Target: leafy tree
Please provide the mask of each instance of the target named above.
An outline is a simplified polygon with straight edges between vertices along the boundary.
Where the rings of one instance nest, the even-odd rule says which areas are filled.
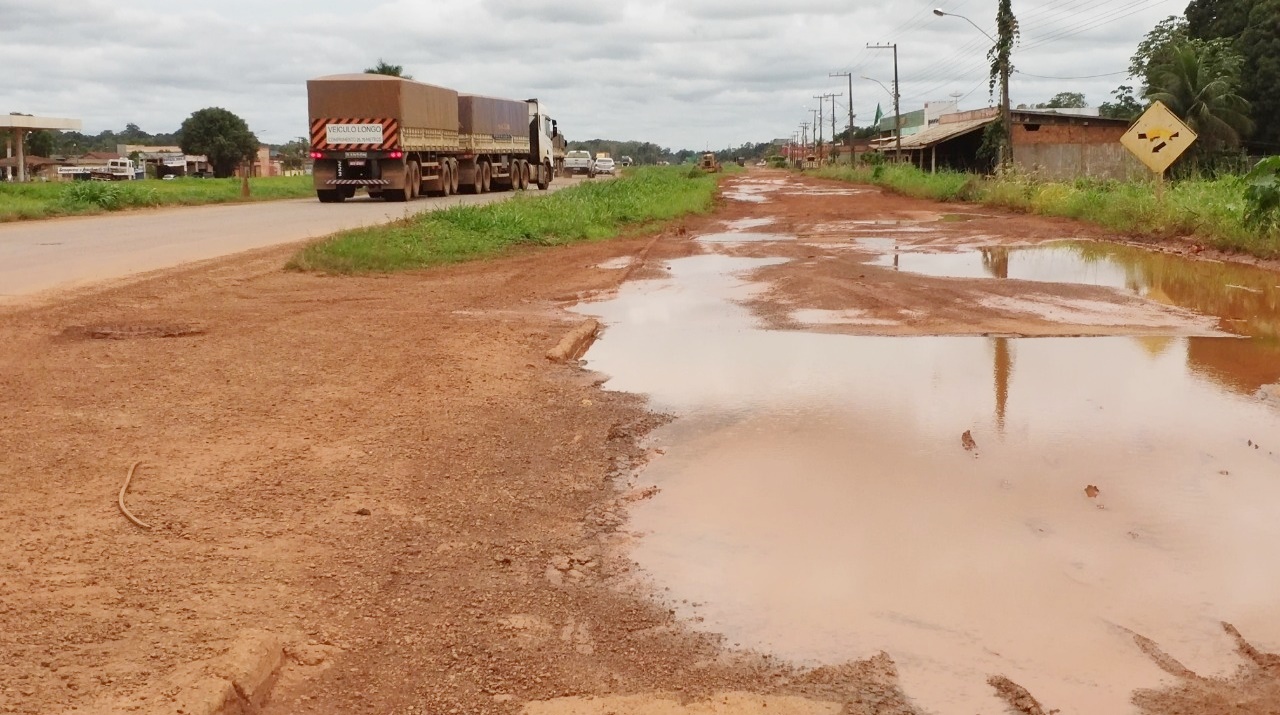
[[[44,130],[38,130],[27,133],[25,137],[25,151],[28,156],[34,155],[35,156],[48,157],[54,153],[54,136],[50,131]]]
[[[412,76],[403,73],[403,66],[389,64],[380,58],[374,67],[365,69],[363,73],[370,74],[375,74],[399,77],[405,79],[413,79]]]
[[[1055,95],[1046,102],[1036,106],[1039,108],[1083,108],[1088,106],[1085,97],[1082,93],[1074,92],[1062,92]]]
[[[1239,95],[1251,103],[1257,127],[1249,143],[1256,149],[1273,153],[1280,149],[1280,19],[1280,0],[1193,0],[1186,9],[1188,35],[1195,39],[1228,43],[1239,53],[1242,65]]]
[[[1195,41],[1187,41],[1173,47],[1168,63],[1153,68],[1153,84],[1146,99],[1163,102],[1199,136],[1194,148],[1198,156],[1210,155],[1238,147],[1242,136],[1249,133],[1254,126],[1249,116],[1249,103],[1235,93],[1237,77],[1231,73],[1230,67]]]
[[[238,164],[253,157],[259,149],[259,141],[240,117],[223,108],[214,107],[197,110],[181,125],[179,145],[184,153],[194,155],[206,155],[217,177],[231,176]]]
[[[987,56],[990,62],[989,93],[993,96],[998,80],[1001,84],[1002,98],[1002,106],[1007,105],[1009,77],[1013,70],[1011,62],[1011,53],[1020,35],[1019,24],[1011,9],[1011,0],[999,0],[996,18],[997,32],[997,41],[990,49]],[[1009,120],[1005,116],[999,137],[993,137],[998,143],[1002,165],[1010,160],[1008,127],[1004,126]]]
[[[296,170],[302,168],[310,151],[310,146],[307,140],[303,136],[279,146],[279,151],[283,168],[287,170]]]
[[[1126,85],[1120,85],[1112,94],[1116,102],[1104,102],[1099,105],[1100,115],[1104,117],[1131,120],[1136,119],[1145,109],[1144,105],[1138,102],[1133,93],[1133,87]]]
[[[1188,40],[1187,22],[1184,18],[1176,16],[1168,16],[1147,33],[1139,44],[1130,61],[1129,76],[1143,79],[1143,94],[1152,85],[1153,67],[1165,65],[1170,61],[1173,47]]]

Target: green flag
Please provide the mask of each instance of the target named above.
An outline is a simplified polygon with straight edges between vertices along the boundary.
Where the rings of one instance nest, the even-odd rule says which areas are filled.
[[[873,127],[874,126],[878,127],[880,123],[883,116],[882,110],[879,102],[877,105],[873,123]]]

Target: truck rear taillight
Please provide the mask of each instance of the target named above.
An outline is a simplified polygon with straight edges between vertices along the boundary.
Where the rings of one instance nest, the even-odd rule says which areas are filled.
[[[400,151],[391,151],[388,156],[393,159],[398,159],[403,158],[404,154]]]
[[[310,159],[323,159],[324,157],[323,152],[318,152],[312,151],[314,152],[310,152]]]

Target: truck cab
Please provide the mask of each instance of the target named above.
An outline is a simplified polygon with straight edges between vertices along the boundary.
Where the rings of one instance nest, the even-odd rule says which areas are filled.
[[[529,116],[530,162],[536,160],[541,168],[538,182],[540,189],[550,182],[557,165],[556,154],[557,140],[561,138],[556,121],[544,113],[539,100],[528,98]]]

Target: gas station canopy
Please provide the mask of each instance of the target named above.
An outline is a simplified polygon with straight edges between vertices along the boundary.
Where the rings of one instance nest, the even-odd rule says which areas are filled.
[[[28,132],[39,130],[78,130],[82,128],[82,120],[74,119],[31,116],[16,114],[0,115],[0,131],[9,130],[14,134],[5,155],[12,156],[13,146],[16,143],[18,178],[20,182],[26,179],[23,135]]]

